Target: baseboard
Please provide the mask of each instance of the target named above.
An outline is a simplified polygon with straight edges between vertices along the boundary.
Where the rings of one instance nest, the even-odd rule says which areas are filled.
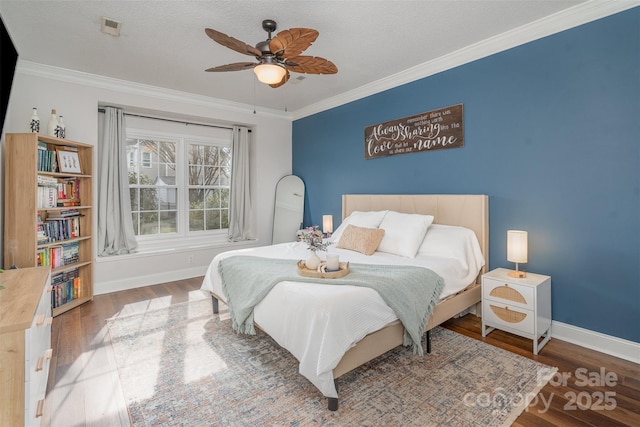
[[[121,280],[95,283],[94,290],[94,295],[98,295],[133,289],[145,286],[149,286],[172,281],[182,280],[205,275],[208,265],[191,268],[142,276],[133,277]]]
[[[552,338],[568,342],[603,353],[640,364],[640,343],[635,342],[589,330],[560,322],[552,321]]]

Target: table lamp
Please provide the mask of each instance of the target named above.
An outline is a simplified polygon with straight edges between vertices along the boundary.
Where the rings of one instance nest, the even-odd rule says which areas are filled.
[[[324,234],[328,236],[330,236],[333,232],[333,219],[332,215],[328,214],[329,215],[323,215],[323,225],[322,229]]]
[[[517,230],[507,230],[507,260],[515,263],[515,270],[508,271],[509,276],[517,278],[522,278],[526,277],[526,273],[523,271],[519,271],[519,263],[528,263],[528,235],[527,231]]]

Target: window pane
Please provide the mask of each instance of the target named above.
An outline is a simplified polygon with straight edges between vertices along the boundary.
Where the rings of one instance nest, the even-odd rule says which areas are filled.
[[[177,188],[160,188],[157,190],[158,200],[158,209],[163,210],[173,210],[177,209]]]
[[[205,166],[203,170],[204,174],[204,185],[213,185],[217,184],[218,177],[219,173],[219,168],[217,167]]]
[[[128,162],[128,167],[134,166],[137,159],[138,143],[137,139],[129,138],[126,141],[126,154]]]
[[[206,212],[205,210],[206,216],[206,228],[207,230],[211,230],[220,229],[220,211],[218,210],[207,210]]]
[[[158,234],[158,212],[140,212],[140,235],[147,235]]]
[[[140,188],[140,210],[145,211],[156,210],[158,207],[158,203],[156,195],[156,188]]]
[[[205,165],[216,165],[218,160],[218,147],[212,146],[204,146],[204,155],[202,160],[202,164]]]
[[[202,164],[203,150],[203,146],[194,144],[188,144],[188,151],[187,156],[189,165],[198,165]]]
[[[160,175],[167,178],[170,178],[167,182],[171,182],[171,178],[173,183],[168,185],[173,185],[175,184],[175,180],[176,174],[175,164],[160,164],[159,167],[160,171],[159,172]]]
[[[176,144],[173,142],[167,142],[161,141],[159,144],[159,150],[158,161],[164,163],[173,164],[175,170],[176,156]]]
[[[224,209],[220,212],[222,212],[222,223],[221,228],[224,229],[228,229],[229,225],[229,213],[228,209]]]
[[[200,209],[204,208],[204,199],[206,190],[202,189],[189,189],[189,209]]]
[[[189,212],[189,231],[200,231],[204,230],[204,210],[193,210]]]
[[[202,185],[203,179],[203,171],[201,166],[189,166],[189,180],[188,184],[191,185]]]
[[[221,190],[221,207],[224,208],[228,209],[229,207],[229,194],[230,190],[228,188],[224,188],[222,189]]]
[[[152,165],[152,168],[139,168],[138,172],[139,185],[156,185],[157,171],[157,165]]]
[[[218,208],[220,207],[220,190],[218,189],[215,189],[211,190],[207,190],[205,202],[205,209]]]
[[[219,165],[224,167],[231,168],[231,148],[229,147],[221,147],[220,150],[220,156]]]
[[[130,191],[130,195],[131,211],[135,211],[139,210],[138,199],[139,194],[139,190],[136,188],[130,188],[129,193]]]
[[[131,166],[128,171],[128,180],[130,185],[134,184],[132,185],[138,184],[138,179],[137,164],[134,164],[132,168]]]
[[[226,168],[221,168],[220,177],[220,185],[227,186],[231,185],[230,184],[231,168],[229,167],[224,167]]]
[[[154,152],[157,148],[157,142],[153,140],[145,139],[140,139],[139,142],[139,149],[142,151]]]
[[[160,213],[160,233],[177,233],[177,212],[173,211],[164,211]]]

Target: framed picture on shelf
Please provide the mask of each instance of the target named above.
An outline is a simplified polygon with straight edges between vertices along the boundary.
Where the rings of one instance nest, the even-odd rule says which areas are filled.
[[[76,173],[81,174],[82,172],[80,163],[78,153],[74,151],[69,151],[60,149],[57,150],[58,166],[59,172],[64,173]]]

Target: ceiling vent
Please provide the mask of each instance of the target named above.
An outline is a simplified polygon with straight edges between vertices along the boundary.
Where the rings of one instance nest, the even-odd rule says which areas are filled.
[[[116,37],[120,36],[120,32],[122,23],[106,17],[102,17],[101,30],[104,33]]]

